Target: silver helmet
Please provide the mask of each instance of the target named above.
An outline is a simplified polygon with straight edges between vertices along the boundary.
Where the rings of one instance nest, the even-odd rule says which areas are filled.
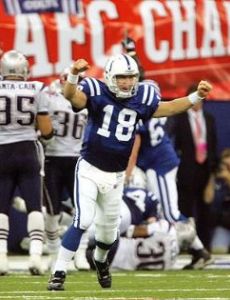
[[[135,60],[130,56],[126,54],[119,54],[108,59],[107,63],[106,63],[104,75],[105,82],[111,92],[115,94],[117,98],[127,98],[131,97],[136,94],[139,76],[139,71],[138,66]],[[121,91],[117,85],[116,75],[122,75],[127,76],[131,75],[136,76],[136,80],[135,80],[133,85],[129,91]]]
[[[10,76],[20,77],[24,79],[26,81],[29,75],[29,63],[25,56],[21,53],[15,50],[11,50],[4,53],[0,61],[0,72],[3,78]]]

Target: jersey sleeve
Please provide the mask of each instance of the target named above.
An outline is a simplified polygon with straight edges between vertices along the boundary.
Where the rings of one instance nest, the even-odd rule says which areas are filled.
[[[101,96],[102,92],[101,93],[101,88],[98,80],[94,78],[90,77],[86,77],[79,83],[78,88],[83,92],[84,92],[87,97],[87,102],[86,109],[87,107],[90,111],[91,103],[92,99],[97,96]]]
[[[139,98],[144,109],[143,108],[144,113],[142,117],[142,120],[145,121],[151,118],[154,113],[157,109],[158,108],[161,97],[158,91],[154,86],[143,82],[139,84],[138,98]]]
[[[88,98],[101,95],[101,90],[100,86],[99,81],[94,78],[89,77],[85,77],[79,84],[79,88],[86,94]]]
[[[48,114],[49,108],[49,97],[48,93],[43,90],[38,93],[36,98],[37,102],[37,113],[40,114]]]

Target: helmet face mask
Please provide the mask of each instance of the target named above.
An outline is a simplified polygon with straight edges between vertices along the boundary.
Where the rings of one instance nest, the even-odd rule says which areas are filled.
[[[0,63],[0,71],[3,78],[10,76],[19,78],[23,78],[26,81],[29,75],[29,63],[25,56],[21,53],[15,50],[11,50],[6,52],[5,52],[2,57]]]
[[[136,62],[133,58],[128,55],[124,54],[121,54],[110,58],[106,64],[105,69],[104,76],[105,82],[111,92],[115,94],[117,98],[129,98],[135,95],[137,91],[138,82],[139,78],[139,72],[138,67]],[[133,82],[129,89],[124,89],[120,88],[118,84],[118,80],[119,76],[125,78],[127,77],[132,79]]]

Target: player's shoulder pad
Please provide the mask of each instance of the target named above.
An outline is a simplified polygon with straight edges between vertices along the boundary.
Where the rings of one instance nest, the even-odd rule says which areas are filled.
[[[141,100],[141,103],[148,106],[151,106],[154,101],[155,97],[158,101],[160,100],[160,96],[157,92],[154,86],[146,83],[145,82],[141,82],[140,84],[139,82],[138,95]]]
[[[90,96],[97,96],[101,95],[101,82],[98,80],[92,77],[85,77],[84,80],[83,78],[79,84],[80,90],[82,86],[82,90],[86,89],[87,90],[88,88]]]

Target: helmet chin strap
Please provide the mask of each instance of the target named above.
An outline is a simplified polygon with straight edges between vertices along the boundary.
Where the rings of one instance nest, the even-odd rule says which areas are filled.
[[[127,92],[119,90],[118,90],[116,94],[116,97],[119,98],[126,99],[132,97],[133,95],[132,91],[125,91]],[[133,88],[132,89],[133,91]]]

